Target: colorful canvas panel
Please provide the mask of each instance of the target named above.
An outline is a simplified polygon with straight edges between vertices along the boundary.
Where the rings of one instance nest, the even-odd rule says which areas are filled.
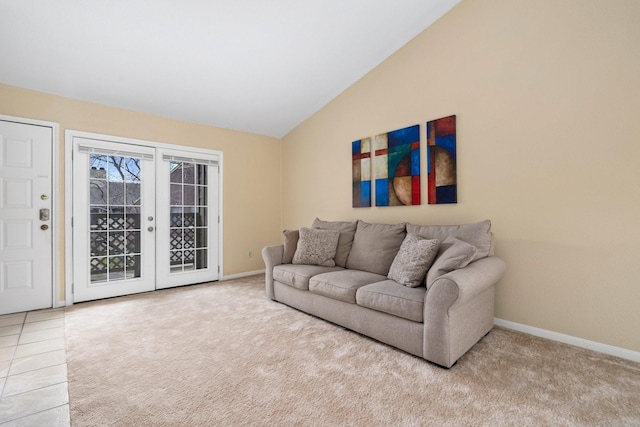
[[[375,206],[392,206],[417,205],[421,204],[420,181],[420,131],[419,124],[379,135],[374,138],[375,166]]]
[[[371,207],[371,138],[365,138],[360,140],[354,141],[352,143],[353,194],[353,207]]]
[[[426,123],[427,148],[428,204],[438,204],[457,203],[457,166],[456,143],[456,115],[450,116],[431,121]]]

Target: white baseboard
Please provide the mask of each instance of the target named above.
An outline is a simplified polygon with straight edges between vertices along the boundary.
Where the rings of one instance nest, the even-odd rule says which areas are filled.
[[[264,269],[260,269],[262,270],[258,270],[246,272],[230,275],[225,275],[220,279],[221,281],[242,278],[259,274],[264,274],[266,270]]]
[[[640,352],[638,352],[622,348],[596,342],[559,333],[509,321],[497,318],[494,318],[494,324],[505,328],[556,341],[591,350],[618,357],[636,362],[640,362]]]

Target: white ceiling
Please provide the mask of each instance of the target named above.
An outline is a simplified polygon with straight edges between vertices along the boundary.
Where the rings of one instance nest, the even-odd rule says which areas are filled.
[[[0,83],[82,100],[203,124],[278,137],[282,137],[375,67],[457,4],[461,0],[0,0]]]

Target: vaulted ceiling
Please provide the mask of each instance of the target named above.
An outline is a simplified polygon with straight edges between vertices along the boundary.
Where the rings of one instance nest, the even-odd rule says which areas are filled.
[[[277,137],[282,137],[375,67],[457,4],[460,0],[30,0],[0,0],[0,83],[76,99],[203,124]]]

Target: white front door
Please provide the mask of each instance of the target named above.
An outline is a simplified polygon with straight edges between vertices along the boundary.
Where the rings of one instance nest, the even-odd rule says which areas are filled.
[[[73,138],[73,238],[74,302],[79,302],[155,290],[155,178],[154,149],[146,147],[84,138]]]
[[[0,315],[10,313],[52,307],[52,204],[52,159],[53,131],[50,127],[26,124],[0,120]]]

